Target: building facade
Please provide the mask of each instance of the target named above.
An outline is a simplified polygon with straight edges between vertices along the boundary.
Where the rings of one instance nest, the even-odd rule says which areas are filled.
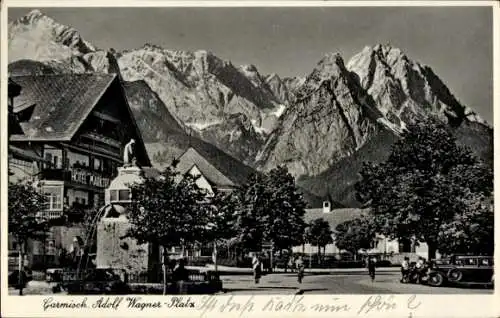
[[[133,138],[135,142],[135,160],[139,166],[151,166],[150,162],[140,133],[126,98],[119,77],[115,74],[63,74],[62,75],[18,76],[11,79],[21,87],[20,94],[11,101],[11,111],[16,121],[16,130],[9,134],[9,169],[11,173],[9,181],[14,182],[25,180],[33,181],[46,197],[46,206],[40,208],[40,215],[48,219],[71,219],[81,221],[86,212],[101,207],[104,203],[104,191],[108,186],[112,178],[116,176],[118,167],[123,165],[122,147]],[[46,244],[32,244],[31,255],[50,255],[71,244],[73,238],[79,231],[61,231],[71,236],[51,233]]]
[[[417,244],[415,241],[401,242],[397,240],[392,240],[382,235],[377,235],[371,248],[366,250],[359,250],[360,254],[366,254],[377,255],[394,263],[399,263],[405,255],[415,259],[417,256],[427,257],[428,251],[428,246],[424,243]],[[322,218],[328,222],[332,231],[335,231],[336,227],[343,222],[359,218],[369,213],[368,209],[349,208],[331,209],[331,205],[329,201],[325,201],[322,208],[312,209],[306,209],[305,220],[308,223],[318,218]],[[335,243],[335,236],[333,233],[332,237],[333,243],[328,245],[321,249],[321,253],[327,255],[341,258],[347,252],[338,248]],[[318,247],[310,244],[303,244],[305,245],[293,247],[293,253],[318,254]]]

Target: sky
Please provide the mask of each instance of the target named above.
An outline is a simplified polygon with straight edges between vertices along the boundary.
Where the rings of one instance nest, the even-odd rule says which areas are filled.
[[[490,7],[311,7],[294,8],[286,7],[262,8],[162,8],[37,8],[60,23],[75,27],[85,39],[99,48],[121,50],[138,48],[147,43],[159,45],[167,49],[184,50],[207,50],[224,59],[232,61],[235,65],[254,64],[261,74],[276,73],[282,77],[307,75],[325,54],[331,52],[340,52],[346,62],[365,47],[381,43],[400,48],[410,58],[431,66],[460,102],[471,107],[489,122],[493,124],[493,14]],[[10,22],[29,12],[32,8],[10,8],[8,13]]]

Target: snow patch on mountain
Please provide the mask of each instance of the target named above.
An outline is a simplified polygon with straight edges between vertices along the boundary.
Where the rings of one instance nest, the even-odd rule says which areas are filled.
[[[277,109],[274,112],[270,113],[278,118],[280,118],[286,109],[286,106],[282,104],[280,104]]]
[[[216,120],[218,121],[214,121],[202,123],[185,123],[185,125],[189,127],[194,128],[199,131],[201,131],[208,128],[209,127],[220,124],[224,121],[222,120]]]
[[[258,124],[256,120],[251,120],[252,125],[256,133],[263,135],[268,135],[270,132],[270,130],[266,128],[259,125]]]

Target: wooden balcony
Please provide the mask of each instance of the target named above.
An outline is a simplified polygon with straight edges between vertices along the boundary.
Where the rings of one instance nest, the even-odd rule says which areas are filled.
[[[81,135],[81,137],[85,138],[102,143],[106,145],[112,146],[116,148],[121,148],[121,146],[120,142],[112,138],[101,135],[96,133],[90,132],[86,132]]]

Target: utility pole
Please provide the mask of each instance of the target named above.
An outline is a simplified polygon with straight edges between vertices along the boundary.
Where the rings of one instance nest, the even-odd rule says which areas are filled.
[[[271,244],[270,259],[270,270],[272,273],[273,269],[273,261],[274,247],[274,243]]]

